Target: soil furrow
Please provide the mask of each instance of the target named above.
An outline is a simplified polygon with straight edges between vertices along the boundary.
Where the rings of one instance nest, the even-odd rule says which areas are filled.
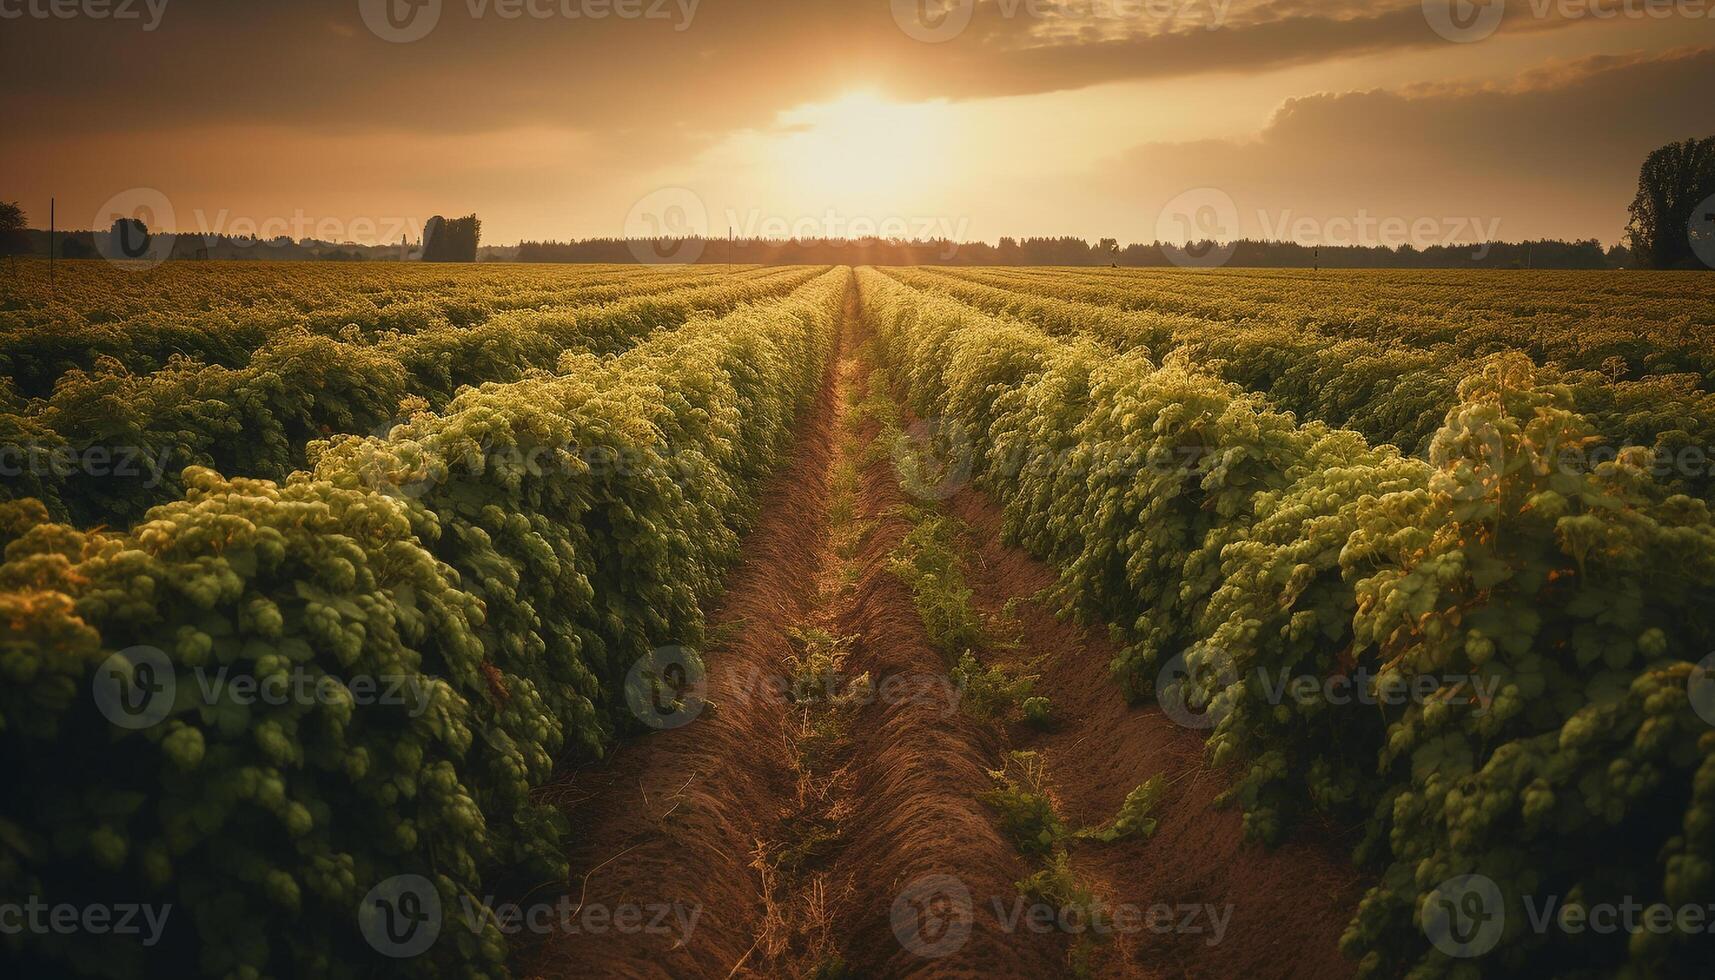
[[[1241,813],[1216,805],[1229,777],[1204,765],[1204,733],[1180,726],[1157,708],[1128,706],[1107,670],[1118,650],[1105,631],[1060,620],[1040,601],[1016,603],[1013,615],[1023,642],[1014,662],[1029,660],[1039,677],[1034,692],[1051,698],[1058,724],[1048,733],[1014,725],[1012,735],[1018,747],[1042,752],[1053,792],[1070,824],[1087,827],[1110,819],[1129,792],[1152,776],[1163,773],[1170,784],[1153,838],[1075,848],[1072,864],[1108,903],[1143,910],[1145,925],[1115,937],[1120,956],[1105,958],[1103,973],[1126,976],[1232,976],[1324,978],[1352,976],[1355,966],[1338,952],[1337,943],[1362,892],[1360,877],[1321,827],[1272,849],[1243,841]],[[948,499],[948,510],[971,527],[975,549],[966,578],[979,608],[998,616],[1010,598],[1035,596],[1056,582],[1052,569],[1017,548],[1001,544],[1001,510],[982,493],[967,486]],[[1150,929],[1148,916],[1163,905],[1172,907],[1176,926]],[[1213,918],[1231,912],[1217,939]]]
[[[1028,598],[1054,582],[1052,570],[999,540],[999,510],[977,491],[962,488],[939,508],[969,526],[964,569],[977,611],[1022,642],[981,651],[983,659],[1040,675],[1034,693],[1050,697],[1058,723],[1048,732],[972,717],[920,617],[911,590],[888,566],[914,521],[889,454],[867,451],[882,425],[856,409],[868,389],[869,367],[859,355],[854,292],[823,387],[801,427],[795,454],[764,495],[761,516],[709,622],[718,641],[706,658],[707,707],[678,726],[632,740],[602,764],[569,774],[552,789],[571,822],[569,894],[576,910],[601,910],[602,928],[557,928],[519,955],[532,976],[733,977],[1042,977],[1084,970],[1111,976],[1344,976],[1353,972],[1334,947],[1360,889],[1349,863],[1326,847],[1297,841],[1274,851],[1242,843],[1238,813],[1213,807],[1226,778],[1202,765],[1202,734],[1177,726],[1157,710],[1127,707],[1107,673],[1114,645],[1099,632],[1062,621]],[[1128,929],[1091,937],[1063,922],[1032,920],[1016,884],[1044,866],[1001,833],[995,812],[981,801],[1011,749],[1038,749],[1046,763],[1046,786],[1069,828],[1109,822],[1129,792],[1157,773],[1170,781],[1153,838],[1071,844],[1071,868],[1104,910],[1138,909]],[[618,914],[632,908],[633,921],[666,921],[666,928],[620,928]]]

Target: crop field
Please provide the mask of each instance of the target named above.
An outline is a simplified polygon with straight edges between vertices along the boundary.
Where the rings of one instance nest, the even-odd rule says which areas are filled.
[[[137,917],[142,932],[15,928],[0,915],[0,947],[18,977],[1043,977],[1708,976],[1715,888],[1715,295],[1699,272],[174,262],[24,261],[0,275],[0,906],[27,917],[95,907]]]

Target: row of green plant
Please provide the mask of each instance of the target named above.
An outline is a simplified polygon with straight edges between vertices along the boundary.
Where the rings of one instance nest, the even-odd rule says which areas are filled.
[[[508,311],[557,312],[719,281],[716,277],[767,275],[771,270],[618,266],[536,268],[392,263],[355,265],[266,262],[170,263],[151,269],[122,268],[105,261],[64,264],[50,280],[45,263],[30,263],[0,282],[0,372],[23,397],[46,397],[63,374],[110,361],[137,375],[160,370],[176,357],[237,368],[278,333],[299,330],[319,336],[373,341],[394,334],[472,327]]]
[[[1628,320],[1600,326],[1584,315],[1553,328],[1539,318],[1502,318],[1480,330],[1471,327],[1448,296],[1435,303],[1399,303],[1399,283],[1347,276],[1330,283],[1291,278],[1255,317],[1207,319],[1192,313],[1120,306],[1132,292],[1151,295],[1146,286],[1121,279],[1093,296],[1060,278],[978,271],[897,270],[891,274],[912,286],[937,291],[989,313],[1017,317],[1061,337],[1091,336],[1119,351],[1140,351],[1159,361],[1178,360],[1267,396],[1274,407],[1361,433],[1372,444],[1392,444],[1411,454],[1425,456],[1449,409],[1459,402],[1458,386],[1498,350],[1523,350],[1541,365],[1538,383],[1565,385],[1573,405],[1611,445],[1642,445],[1655,450],[1652,472],[1671,488],[1707,498],[1715,495],[1715,361],[1709,356],[1706,329],[1693,326],[1685,314],[1660,322]],[[1328,317],[1331,291],[1350,290],[1355,281],[1360,295],[1383,310],[1344,314],[1334,305],[1340,324],[1302,321],[1301,317]],[[1588,468],[1606,457],[1591,447],[1567,444],[1554,462],[1566,468]],[[1204,281],[1201,304],[1235,297],[1226,278]],[[1509,280],[1467,284],[1469,293],[1483,295],[1512,288]],[[1689,301],[1705,320],[1715,320],[1715,303]],[[1594,289],[1584,301],[1619,301]]]
[[[1210,726],[1212,759],[1236,767],[1232,792],[1252,836],[1276,842],[1309,815],[1363,831],[1353,857],[1376,877],[1342,942],[1366,975],[1695,975],[1705,960],[1707,935],[1686,927],[1631,933],[1536,929],[1527,910],[1544,902],[1715,905],[1715,710],[1703,661],[1715,644],[1715,524],[1704,501],[1673,493],[1648,474],[1649,452],[1633,449],[1586,471],[1549,465],[1557,448],[1600,441],[1563,386],[1541,385],[1525,357],[1500,355],[1464,381],[1425,462],[1271,409],[1262,397],[1197,371],[1073,338],[1063,340],[860,270],[862,310],[913,409],[936,422],[942,454],[967,454],[970,473],[1005,506],[1005,534],[1060,569],[1062,590],[1076,612],[1112,623],[1126,643],[1113,668],[1128,695],[1159,698],[1191,723]],[[1495,882],[1505,935],[1484,957],[1460,957],[1432,944],[1424,918],[1443,883],[1472,874]]]
[[[440,413],[420,413],[385,436],[336,442],[282,485],[188,470],[184,495],[130,530],[82,530],[50,521],[43,505],[29,500],[0,504],[0,756],[13,789],[0,802],[0,904],[171,906],[166,937],[147,949],[130,936],[8,930],[0,940],[19,975],[85,973],[106,976],[504,976],[506,940],[491,918],[467,927],[462,911],[506,881],[564,880],[560,811],[531,797],[560,761],[594,757],[627,720],[626,677],[661,645],[700,643],[702,602],[716,592],[754,510],[756,484],[777,465],[822,376],[851,273],[827,272],[786,297],[747,305],[654,336],[619,357],[569,356],[560,372],[462,392]],[[410,959],[390,960],[362,928],[400,926],[389,914],[424,914],[435,897],[446,921],[431,945]],[[365,897],[399,875],[420,875],[434,890],[393,908],[370,907]],[[560,459],[539,468],[467,467],[460,461],[498,447]],[[625,467],[586,466],[580,447],[604,447],[633,461]],[[425,468],[437,477],[412,496],[388,490]]]
[[[0,500],[33,497],[45,503],[53,517],[83,526],[101,523],[127,527],[157,503],[175,499],[186,490],[181,471],[190,466],[210,467],[226,475],[280,480],[326,449],[317,440],[382,433],[419,411],[440,409],[466,386],[519,381],[534,372],[552,371],[568,354],[617,354],[655,331],[675,328],[697,315],[718,315],[745,303],[786,294],[822,271],[795,268],[770,276],[701,285],[584,308],[499,315],[469,327],[426,330],[372,341],[316,335],[300,328],[276,334],[239,369],[180,360],[153,374],[133,374],[114,365],[67,374],[48,399],[8,400],[0,388]]]
[[[1017,642],[998,635],[1000,624],[978,611],[964,573],[969,528],[924,500],[920,505],[902,505],[897,512],[909,528],[888,556],[887,569],[908,588],[929,642],[944,657],[962,709],[976,718],[1005,720],[1016,714],[1033,727],[1046,728],[1052,724],[1052,707],[1048,698],[1032,694],[1037,676],[979,656],[977,652],[1017,647]],[[920,491],[940,478],[939,468],[920,440],[912,440],[904,431],[885,367],[872,363],[868,377],[868,390],[857,415],[877,422],[877,431],[865,453],[870,462],[888,459],[906,492]]]

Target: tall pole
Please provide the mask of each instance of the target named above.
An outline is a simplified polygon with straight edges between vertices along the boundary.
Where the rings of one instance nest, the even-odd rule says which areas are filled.
[[[56,208],[57,202],[55,198],[50,197],[50,235],[49,242],[50,264],[50,284],[51,290],[55,285],[55,256]]]

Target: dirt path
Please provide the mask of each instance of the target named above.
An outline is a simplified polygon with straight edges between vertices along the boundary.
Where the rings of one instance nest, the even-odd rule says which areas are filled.
[[[1056,803],[1078,826],[1106,821],[1133,786],[1159,771],[1174,779],[1156,839],[1076,847],[1073,865],[1106,904],[1202,907],[1200,931],[1134,929],[1103,943],[1094,970],[1113,975],[1341,976],[1352,972],[1332,949],[1356,899],[1352,873],[1336,855],[1297,845],[1273,853],[1239,845],[1237,813],[1208,811],[1221,780],[1200,767],[1200,737],[1149,711],[1127,709],[1106,674],[1112,651],[1104,638],[1059,621],[1027,601],[1016,615],[1024,646],[984,656],[1033,658],[1064,725],[1047,734],[976,719],[962,709],[944,658],[930,644],[908,588],[887,568],[890,555],[911,527],[890,458],[864,453],[878,423],[853,411],[869,385],[850,305],[843,335],[792,458],[764,495],[762,514],[710,624],[719,641],[706,657],[707,707],[672,720],[684,723],[622,745],[604,764],[568,774],[549,791],[569,817],[572,874],[556,927],[516,939],[522,972],[532,976],[734,977],[1068,976],[1074,936],[1027,917],[1015,884],[1039,868],[1000,833],[995,813],[980,801],[1010,747],[1042,750]],[[966,490],[946,505],[974,529],[967,571],[977,606],[996,618],[1008,599],[1033,594],[1053,578],[1046,568],[996,541],[997,511],[981,496]]]
[[[1329,842],[1294,839],[1274,849],[1244,843],[1240,811],[1215,805],[1228,777],[1203,765],[1203,733],[1180,726],[1156,708],[1128,707],[1107,670],[1118,649],[1103,630],[1078,626],[1053,616],[1040,601],[1016,604],[1013,621],[1024,642],[1012,662],[1035,659],[1032,670],[1040,675],[1034,692],[1051,698],[1058,723],[1046,734],[1015,724],[1009,734],[1019,747],[1042,752],[1053,794],[1071,823],[1085,827],[1108,819],[1132,789],[1157,773],[1170,785],[1151,840],[1074,849],[1073,864],[1107,902],[1161,915],[1162,929],[1141,928],[1116,937],[1120,955],[1107,959],[1101,973],[1118,976],[1335,978],[1353,975],[1355,965],[1338,954],[1337,943],[1363,891],[1346,853]],[[1034,595],[1055,582],[1054,572],[1019,549],[1000,545],[1000,510],[980,492],[964,489],[950,497],[948,510],[970,525],[976,552],[966,572],[978,606],[997,616],[1009,598]],[[1170,908],[1175,928],[1164,928]]]

